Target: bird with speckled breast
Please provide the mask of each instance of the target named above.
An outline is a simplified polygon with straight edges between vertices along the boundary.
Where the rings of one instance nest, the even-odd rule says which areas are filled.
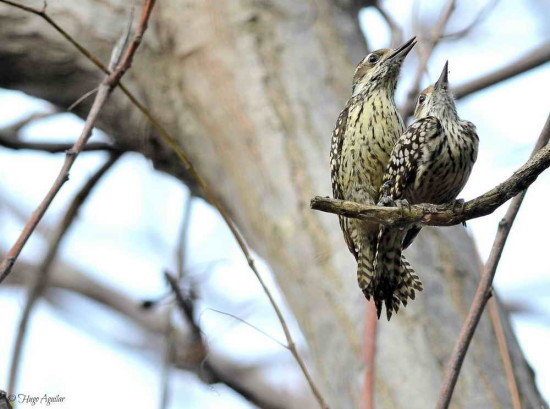
[[[479,139],[477,135],[475,125],[459,118],[452,94],[448,82],[448,63],[446,63],[437,82],[421,92],[418,98],[414,115],[414,121],[400,137],[392,152],[386,172],[380,194],[379,205],[405,205],[422,203],[443,204],[459,204],[464,202],[455,200],[467,182],[477,157]],[[399,309],[399,300],[404,301],[410,286],[399,272],[402,250],[409,246],[420,230],[419,224],[403,229],[391,229],[380,227],[375,260],[375,272],[384,276],[384,280],[376,280],[383,285],[375,289],[378,314],[380,314],[383,298],[388,317]]]
[[[397,49],[383,49],[371,52],[358,64],[353,79],[352,94],[338,118],[332,137],[330,155],[330,163],[333,194],[335,198],[373,205],[378,202],[380,189],[392,149],[405,128],[394,101],[394,95],[401,66],[406,56],[415,45],[415,38],[413,38]],[[374,266],[379,226],[375,223],[340,216],[339,220],[348,248],[358,262],[357,277],[359,286],[367,299],[379,297],[374,289],[379,287],[376,281]],[[408,276],[401,281],[412,282],[410,290],[421,289],[418,278],[410,275],[408,263],[403,259],[401,273]]]

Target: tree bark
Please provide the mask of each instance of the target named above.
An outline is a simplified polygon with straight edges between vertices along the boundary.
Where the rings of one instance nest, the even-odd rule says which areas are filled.
[[[296,2],[285,0],[246,1],[164,0],[158,4],[143,45],[125,82],[175,137],[228,210],[253,248],[270,263],[278,282],[307,339],[316,378],[332,408],[358,408],[364,368],[361,357],[365,300],[356,283],[355,264],[344,243],[336,216],[309,210],[311,197],[330,194],[328,156],[330,135],[338,114],[349,95],[354,66],[367,51],[357,23],[356,1],[311,0]],[[475,291],[480,265],[474,244],[461,226],[441,229],[426,228],[407,254],[423,281],[425,290],[390,322],[379,322],[375,391],[378,408],[433,408],[444,368]],[[96,86],[102,74],[41,19],[0,3],[0,87],[19,89],[65,108]],[[472,342],[453,400],[453,408],[511,407],[510,396],[491,324],[485,315]],[[122,0],[61,0],[48,5],[48,14],[103,60],[108,62],[110,50],[125,27],[129,11]],[[121,92],[116,90],[101,117],[101,126],[117,142],[150,158],[156,167],[174,175],[195,188],[184,167]],[[524,407],[540,407],[542,401],[513,334],[508,327],[507,334]],[[79,105],[77,113],[85,114],[88,104]]]

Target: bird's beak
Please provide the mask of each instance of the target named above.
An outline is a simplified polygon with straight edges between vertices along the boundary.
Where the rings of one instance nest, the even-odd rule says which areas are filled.
[[[437,81],[434,86],[435,89],[440,89],[449,87],[448,86],[448,62],[447,60],[438,80]]]
[[[392,54],[388,57],[387,61],[402,61],[414,46],[416,43],[416,37],[413,37],[403,45],[400,47],[394,50]]]

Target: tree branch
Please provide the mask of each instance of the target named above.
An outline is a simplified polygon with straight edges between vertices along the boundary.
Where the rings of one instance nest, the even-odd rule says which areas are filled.
[[[445,409],[449,406],[456,383],[466,354],[485,306],[491,295],[492,283],[505,245],[510,231],[526,193],[524,189],[511,203],[504,217],[499,224],[494,243],[467,317],[465,321],[448,363],[443,380],[436,409]],[[550,115],[549,115],[531,156],[536,156],[538,151],[544,146],[547,151],[550,146],[548,142],[550,138]]]
[[[550,61],[550,41],[534,49],[525,54],[506,66],[498,69],[491,73],[482,76],[452,89],[455,99],[460,99],[518,75],[542,65]],[[415,106],[414,101],[411,103],[407,103],[402,110],[404,119],[410,116],[414,113]]]
[[[174,307],[171,305],[169,316],[165,346],[165,350],[162,374],[161,379],[161,392],[160,409],[165,409],[169,406],[170,394],[170,368],[176,357],[176,345],[175,328],[172,323],[172,319]],[[189,192],[183,208],[183,215],[176,250],[177,277],[179,282],[183,280],[185,269],[187,241],[189,228],[193,206],[193,194]]]
[[[488,306],[489,312],[494,329],[500,354],[503,362],[504,367],[513,409],[521,409],[521,400],[512,362],[509,348],[506,339],[499,312],[498,310],[497,297],[493,295],[490,300]]]
[[[390,47],[393,48],[399,47],[403,42],[403,31],[400,25],[396,21],[390,13],[381,5],[381,0],[377,0],[374,6],[379,13],[385,21],[389,28],[391,33],[391,38]]]
[[[366,304],[365,333],[364,355],[365,365],[365,373],[363,397],[363,409],[374,409],[375,382],[376,354],[377,329],[378,321],[376,309],[374,302],[371,300]]]
[[[415,223],[436,226],[449,226],[459,224],[465,221],[487,215],[491,213],[507,201],[529,187],[543,171],[550,166],[550,145],[547,145],[533,156],[508,179],[486,193],[464,204],[463,210],[454,210],[450,205],[442,205],[438,206],[430,204],[411,205],[409,209],[401,209],[394,207],[384,207],[369,205],[317,196],[312,199],[310,205],[312,209],[373,222],[379,223],[389,227],[400,227]],[[549,131],[545,127],[545,132]]]
[[[457,40],[462,38],[466,36],[475,28],[487,18],[500,0],[489,0],[483,7],[472,21],[464,28],[452,33],[446,34],[442,36],[442,40]]]
[[[114,312],[119,314],[142,329],[149,337],[153,336],[155,342],[147,343],[146,346],[160,344],[160,338],[167,335],[168,312],[166,308],[157,307],[146,310],[139,308],[139,304],[125,293],[112,288],[100,281],[83,273],[72,266],[58,260],[53,265],[48,286],[44,293],[44,300],[55,302],[57,307],[61,307],[73,311],[75,305],[66,305],[59,303],[64,300],[63,295],[68,292],[99,304]],[[209,354],[208,358],[212,366],[221,374],[221,378],[236,379],[235,383],[244,385],[247,390],[251,389],[260,391],[262,399],[268,402],[277,402],[280,397],[280,393],[272,388],[270,384],[259,377],[259,367],[239,364],[233,361],[215,354]],[[203,369],[195,364],[181,358],[187,358],[197,351],[190,351],[189,334],[182,328],[177,328],[174,335],[178,355],[173,357],[172,363],[176,369],[183,370],[197,374]],[[4,285],[22,286],[34,278],[40,266],[29,264],[22,260],[15,264],[13,273],[7,279]],[[288,393],[299,402],[302,396],[285,390],[285,397]],[[277,407],[272,403],[265,408]]]
[[[516,60],[508,65],[453,89],[453,93],[456,99],[459,99],[478,91],[484,89],[535,68],[550,61],[550,41],[541,46],[516,59]]]
[[[4,138],[0,135],[0,146],[15,150],[25,150],[40,151],[54,154],[57,153],[65,153],[74,145],[71,143],[25,142],[26,141],[15,140]],[[110,143],[96,142],[88,143],[83,147],[82,152],[100,151],[115,152],[124,152],[125,150]]]
[[[434,28],[430,37],[427,42],[427,48],[421,53],[419,50],[420,57],[420,61],[417,68],[411,88],[407,94],[406,100],[402,112],[402,117],[407,117],[406,113],[410,111],[414,110],[415,101],[420,88],[422,77],[427,67],[429,59],[433,51],[442,37],[446,26],[455,8],[455,0],[449,0],[441,13],[439,20]]]
[[[116,162],[120,157],[122,153],[112,153],[107,161],[100,167],[84,185],[76,195],[71,203],[59,225],[47,253],[42,261],[32,284],[21,316],[11,362],[8,389],[12,394],[16,390],[15,386],[21,357],[22,349],[30,318],[34,305],[43,292],[47,285],[52,265],[55,260],[63,239],[68,230],[77,216],[79,211],[91,192],[104,175]]]
[[[34,113],[10,125],[0,129],[0,146],[15,150],[30,150],[41,151],[51,153],[64,153],[72,147],[74,143],[27,142],[20,140],[20,132],[22,128],[37,120],[47,118],[58,114],[57,110],[56,112]],[[85,144],[83,151],[100,151],[121,152],[125,151],[121,148],[111,144],[98,142]]]
[[[209,383],[223,383],[238,393],[251,403],[263,409],[281,409],[285,406],[267,401],[253,391],[250,390],[243,385],[234,377],[229,377],[219,371],[212,365],[208,356],[208,348],[205,343],[202,336],[202,331],[194,316],[194,303],[192,297],[188,297],[184,296],[178,285],[178,281],[170,273],[165,273],[165,277],[175,297],[178,308],[185,322],[189,324],[191,328],[193,337],[197,346],[196,348],[202,358],[200,359],[201,377]]]
[[[95,122],[97,119],[110,94],[114,89],[124,74],[130,67],[134,54],[140,42],[147,25],[147,21],[150,15],[155,0],[146,0],[142,10],[142,14],[140,23],[131,43],[126,50],[120,62],[117,61],[117,68],[111,73],[107,77],[99,87],[96,97],[87,118],[82,132],[80,136],[73,146],[67,151],[64,163],[55,181],[45,197],[28,221],[16,242],[7,254],[5,258],[0,265],[0,283],[5,279],[10,272],[12,267],[24,246],[64,183],[68,180],[70,171],[78,155],[82,150],[89,138]]]

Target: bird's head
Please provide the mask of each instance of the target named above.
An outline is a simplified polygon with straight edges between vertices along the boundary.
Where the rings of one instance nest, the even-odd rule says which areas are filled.
[[[416,105],[414,115],[414,120],[428,116],[433,116],[439,119],[446,117],[458,118],[453,96],[449,88],[448,77],[448,60],[444,66],[439,78],[436,82],[425,89],[419,94]]]
[[[381,49],[370,53],[359,63],[356,69],[353,80],[353,96],[379,88],[386,89],[392,93],[395,89],[401,66],[404,59],[416,43],[414,37],[397,49]]]

